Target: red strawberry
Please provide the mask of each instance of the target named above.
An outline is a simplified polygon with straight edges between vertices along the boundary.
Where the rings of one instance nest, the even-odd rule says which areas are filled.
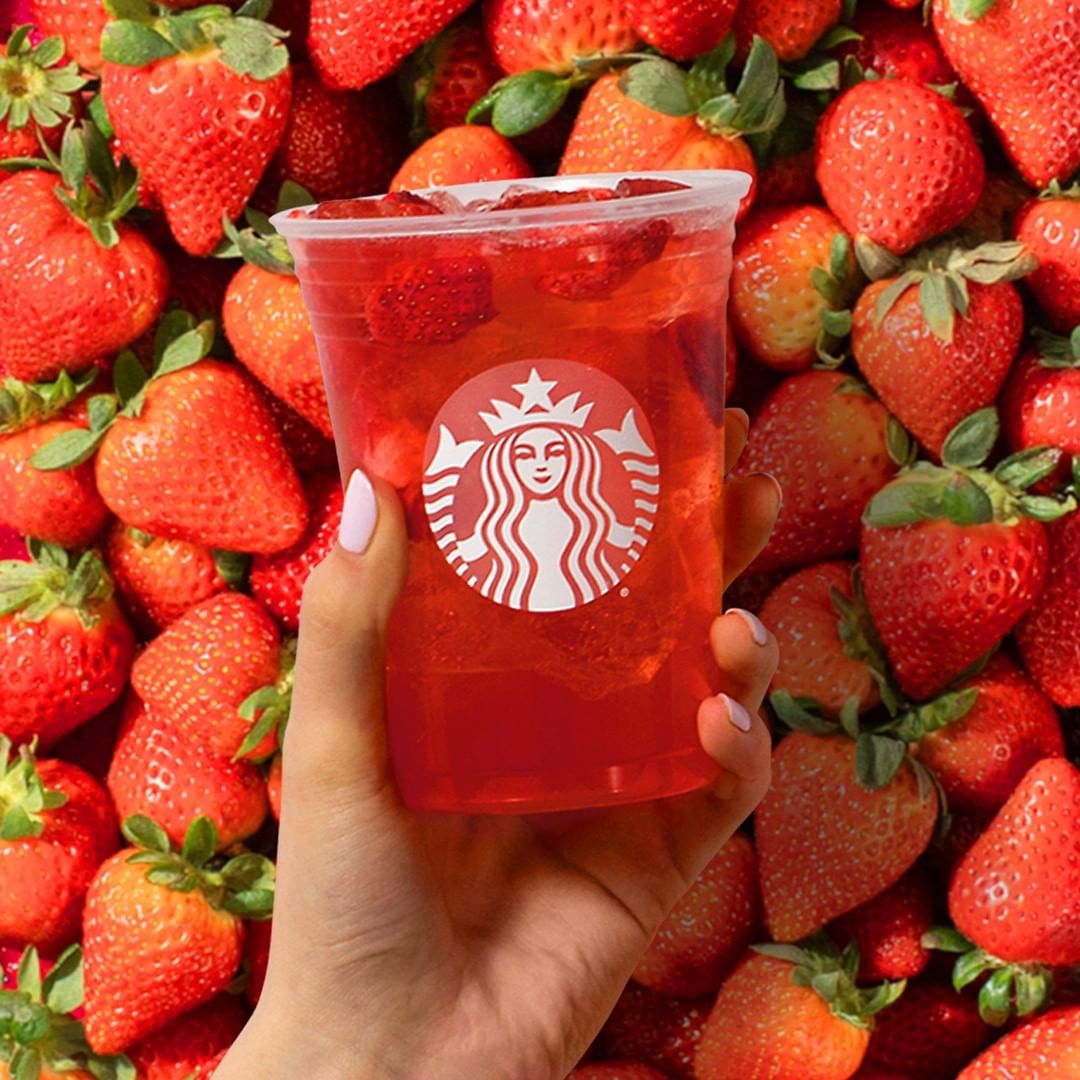
[[[0,701],[0,733],[19,743],[36,735],[45,748],[112,704],[126,684],[134,650],[134,637],[112,598],[112,583],[97,555],[88,551],[74,565],[64,551],[49,545],[34,545],[34,562],[11,561],[0,564],[0,680],[6,691]]]
[[[338,467],[334,443],[323,435],[298,413],[268,392],[263,392],[263,400],[280,434],[282,443],[297,472],[303,477]]]
[[[267,792],[271,813],[276,821],[280,821],[281,811],[282,770],[283,764],[282,755],[278,753],[271,760],[267,775]]]
[[[774,752],[772,785],[755,815],[755,832],[767,926],[775,941],[794,942],[812,933],[833,919],[861,905],[901,878],[927,847],[938,815],[938,799],[932,787],[923,793],[911,765],[903,765],[892,780],[882,788],[870,791],[854,781],[855,742],[843,736],[821,737],[795,732],[784,738]]]
[[[970,848],[988,826],[990,818],[986,816],[961,812],[950,813],[948,829],[934,844],[930,852],[930,858],[940,882],[946,886],[955,868]]]
[[[219,1054],[195,1070],[187,1080],[212,1080],[216,1073],[217,1067],[221,1065],[228,1052],[227,1049],[221,1051]]]
[[[196,819],[186,835],[183,853],[173,852],[164,833],[147,818],[131,818],[123,824],[126,837],[137,846],[125,848],[101,864],[87,895],[84,923],[86,1033],[89,1044],[97,1053],[117,1053],[224,991],[234,977],[242,955],[244,926],[237,912],[245,909],[235,893],[245,888],[260,895],[258,914],[264,914],[272,900],[273,866],[263,859],[258,874],[250,872],[255,855],[242,855],[246,868],[235,860],[212,872],[216,833],[207,819]]]
[[[633,978],[642,984],[665,993],[688,996],[705,994],[718,988],[724,977],[745,951],[760,926],[760,903],[753,846],[745,836],[737,834],[725,844],[664,921],[634,972]]]
[[[776,153],[761,171],[757,193],[757,205],[763,207],[795,205],[821,201],[816,178],[814,153],[812,147],[787,153]]]
[[[793,698],[810,698],[820,705],[825,716],[837,718],[848,699],[857,698],[862,713],[878,703],[877,688],[867,664],[846,655],[839,631],[839,617],[832,600],[834,590],[849,598],[853,596],[851,575],[854,563],[826,561],[795,572],[770,592],[761,609],[761,617],[780,642],[780,664],[770,686],[773,691],[784,691]]]
[[[103,66],[100,47],[102,33],[109,19],[101,0],[28,0],[29,20],[40,33],[48,35],[57,35],[63,39],[68,56],[84,70],[96,72]]]
[[[131,1048],[129,1056],[141,1080],[188,1080],[193,1071],[214,1061],[231,1046],[245,1025],[248,1013],[241,1000],[234,995],[222,994],[154,1032]]]
[[[197,604],[173,623],[140,654],[132,671],[132,686],[153,712],[196,746],[225,757],[235,756],[252,728],[251,720],[240,716],[240,708],[255,691],[274,685],[282,674],[282,648],[276,625],[257,602],[238,593],[224,593]],[[259,747],[259,757],[273,752],[274,741]]]
[[[200,20],[196,28],[182,16],[157,19],[148,12],[145,21],[128,18],[111,21],[103,37],[102,95],[118,138],[140,173],[144,185],[161,204],[173,234],[183,249],[194,255],[208,255],[222,238],[222,217],[235,218],[249,200],[286,127],[291,88],[288,54],[276,29],[248,17],[239,22],[227,13]]]
[[[25,747],[11,759],[11,742],[0,736],[0,816],[4,825],[0,845],[0,940],[6,944],[33,945],[54,954],[79,936],[84,896],[98,865],[117,848],[116,821],[108,795],[89,775],[73,765],[57,760],[36,760]]]
[[[1080,1005],[1055,1010],[1014,1029],[995,1043],[959,1073],[956,1080],[1001,1080],[1005,1077],[1052,1077],[1056,1080],[1078,1080],[1080,1076]]]
[[[1024,350],[1014,368],[1004,391],[1001,404],[1004,430],[1014,450],[1032,449],[1041,446],[1053,446],[1072,456],[1080,454],[1080,338],[1074,343],[1043,334],[1037,337],[1037,346]]]
[[[1020,209],[1014,224],[1015,238],[1025,245],[1040,265],[1027,279],[1027,283],[1057,329],[1068,334],[1080,323],[1080,184],[1065,192],[1056,187],[1040,198],[1030,201]]]
[[[957,82],[957,76],[945,56],[932,30],[919,17],[901,13],[883,4],[865,1],[857,8],[852,27],[860,36],[858,40],[843,44],[836,52],[840,56],[853,56],[863,70],[875,73],[883,78],[903,79],[932,87],[944,87]]]
[[[343,504],[343,491],[338,475],[333,473],[313,477],[308,484],[309,522],[307,532],[294,547],[273,555],[260,555],[255,558],[251,572],[251,589],[253,594],[278,620],[285,628],[293,633],[297,632],[303,587],[312,570],[322,561],[337,541]]]
[[[605,1062],[591,1062],[577,1067],[568,1075],[567,1080],[664,1080],[664,1076],[649,1066],[640,1062],[628,1061],[609,1061]]]
[[[992,3],[966,3],[961,0],[933,0],[933,23],[939,40],[956,72],[985,108],[1010,158],[1028,183],[1040,189],[1056,178],[1067,179],[1080,165],[1080,14],[1071,0],[996,0]]]
[[[491,180],[527,178],[533,176],[532,168],[510,141],[490,127],[464,125],[446,128],[424,143],[406,159],[391,181],[390,191],[401,191]]]
[[[312,0],[308,41],[308,50],[323,82],[335,89],[362,88],[393,72],[405,57],[450,23],[470,5],[470,0],[403,0],[390,8],[379,0]]]
[[[156,239],[160,238],[161,249],[169,269],[168,306],[175,306],[191,313],[201,320],[209,318],[218,322],[226,289],[235,271],[235,265],[226,259],[191,256],[176,245],[164,222],[159,218],[156,222]],[[147,350],[147,355],[152,355],[152,350]]]
[[[735,18],[735,32],[742,53],[748,51],[753,35],[759,35],[772,46],[780,60],[788,62],[804,57],[824,33],[840,19],[843,0],[740,0]]]
[[[968,851],[954,872],[949,888],[949,912],[958,930],[996,959],[1024,964],[1072,965],[1080,962],[1080,908],[1075,901],[1080,890],[1080,770],[1062,758],[1041,760],[1031,768],[986,830]]]
[[[219,850],[252,836],[261,827],[268,810],[265,782],[256,766],[212,754],[182,735],[178,727],[162,717],[160,709],[149,709],[133,695],[128,699],[124,721],[109,769],[108,785],[120,819],[139,814],[154,818],[175,844],[181,844],[188,825],[195,817],[207,816],[216,826]]]
[[[638,36],[649,45],[672,59],[684,61],[694,59],[719,45],[730,29],[739,0],[678,0],[674,3],[666,3],[661,0],[626,0],[625,9],[629,23]]]
[[[865,237],[899,255],[960,224],[976,206],[985,178],[984,159],[961,109],[934,90],[906,81],[893,79],[863,82],[842,93],[822,118],[817,133],[817,178],[828,206],[852,236]]]
[[[988,815],[1001,808],[1031,766],[1043,758],[1064,756],[1065,750],[1059,717],[1052,704],[1005,655],[996,655],[981,674],[965,682],[960,689],[975,691],[974,704],[965,715],[924,736],[917,749],[918,758],[931,770],[943,788],[950,809]]]
[[[749,441],[738,468],[738,473],[769,472],[777,478],[786,494],[778,522],[766,549],[753,565],[762,571],[843,555],[857,547],[860,517],[868,500],[897,471],[887,447],[888,412],[857,381],[836,372],[812,371],[787,378],[766,400],[756,414]]]
[[[248,980],[245,990],[248,1000],[253,1007],[259,1002],[264,984],[268,966],[272,929],[272,919],[254,920],[248,925],[245,943],[245,956],[244,961],[248,971]],[[279,756],[275,761],[281,761]]]
[[[1017,630],[1016,636],[1026,669],[1047,696],[1061,707],[1080,707],[1080,571],[1080,515],[1074,514],[1065,520],[1051,525],[1048,530],[1050,541],[1049,571],[1044,589]]]

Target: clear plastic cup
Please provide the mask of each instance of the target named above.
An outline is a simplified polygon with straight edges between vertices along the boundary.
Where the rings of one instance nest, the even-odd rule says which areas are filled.
[[[668,192],[511,210],[334,220],[289,211],[273,219],[292,251],[319,347],[343,477],[357,467],[391,481],[401,495],[409,524],[410,566],[406,589],[392,622],[388,656],[388,723],[394,773],[406,804],[418,810],[483,813],[563,810],[648,800],[696,789],[715,777],[715,766],[699,747],[695,710],[716,686],[706,632],[722,601],[721,515],[726,308],[735,215],[750,179],[740,172],[639,173],[686,186]],[[532,180],[525,187],[544,190],[613,189],[624,176],[596,175]],[[511,184],[499,182],[447,188],[462,204],[499,199]]]

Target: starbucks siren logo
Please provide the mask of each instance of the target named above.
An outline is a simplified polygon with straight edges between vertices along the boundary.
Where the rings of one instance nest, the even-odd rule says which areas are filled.
[[[423,489],[425,510],[436,542],[451,566],[474,589],[499,604],[526,611],[561,611],[587,604],[614,588],[639,560],[654,527],[661,485],[653,433],[640,406],[622,385],[596,369],[566,360],[533,360],[501,365],[468,381],[447,400],[433,423],[427,443]]]

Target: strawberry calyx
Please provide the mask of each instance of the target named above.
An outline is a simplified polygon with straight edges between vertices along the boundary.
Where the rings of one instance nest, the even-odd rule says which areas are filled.
[[[836,1017],[860,1029],[872,1029],[874,1016],[897,1000],[906,988],[906,980],[886,981],[872,988],[861,988],[856,985],[860,958],[857,946],[851,942],[841,952],[827,934],[820,932],[797,944],[778,944],[772,943],[750,946],[758,954],[792,964],[792,982],[815,992]]]
[[[1067,187],[1063,187],[1060,180],[1054,178],[1046,188],[1039,193],[1038,198],[1043,201],[1059,200],[1074,201],[1080,201],[1080,179]]]
[[[839,58],[831,52],[843,44],[862,40],[862,34],[850,26],[841,22],[827,30],[806,56],[785,66],[783,70],[785,75],[797,89],[821,93],[829,93],[847,89],[864,81],[877,81],[880,77],[877,72],[865,70],[853,54]]]
[[[22,953],[18,968],[16,990],[0,989],[0,1058],[13,1080],[36,1080],[46,1066],[53,1072],[88,1071],[99,1080],[137,1080],[136,1068],[126,1055],[98,1055],[91,1051],[81,1022],[70,1015],[83,1004],[83,959],[81,947],[76,943],[64,951],[43,978],[38,950],[31,946]]]
[[[833,369],[842,364],[846,354],[844,343],[852,331],[852,306],[866,283],[857,262],[852,259],[852,241],[846,233],[838,231],[832,238],[828,268],[816,266],[811,269],[810,280],[812,287],[829,305],[820,313],[820,328],[815,345],[820,368]]]
[[[33,747],[23,745],[12,759],[12,742],[5,736],[0,736],[0,840],[15,840],[40,837],[44,831],[45,821],[41,813],[64,806],[69,799],[63,791],[46,789],[37,771]]]
[[[61,547],[32,538],[26,543],[32,561],[8,560],[0,562],[0,616],[13,614],[24,622],[39,622],[61,609],[73,610],[84,627],[91,628],[100,620],[96,609],[113,595],[113,582],[99,554],[93,550],[85,552],[72,564],[72,556]]]
[[[213,253],[216,258],[243,258],[246,262],[269,272],[289,276],[295,276],[295,264],[284,238],[277,232],[268,215],[249,205],[244,212],[246,227],[239,228],[224,215],[222,220],[224,237]],[[282,212],[310,205],[316,201],[309,191],[293,181],[288,180],[283,183],[278,196],[276,211]]]
[[[270,12],[271,0],[248,0],[235,11],[224,5],[214,4],[178,11],[143,0],[105,0],[104,8],[113,18],[106,26],[101,42],[102,55],[106,62],[124,66],[142,67],[183,54],[190,55],[208,54],[216,51],[221,63],[239,75],[247,75],[259,81],[266,81],[283,73],[289,66],[289,55],[284,41],[288,34],[264,21]]]
[[[0,56],[0,121],[5,121],[9,130],[20,130],[32,120],[41,128],[56,127],[73,114],[72,96],[84,86],[87,80],[80,73],[76,62],[61,63],[65,54],[64,40],[58,36],[48,36],[35,45],[30,40],[31,25],[25,24],[15,28],[7,42],[5,53]]]
[[[1001,1027],[1013,1017],[1026,1017],[1044,1009],[1050,1002],[1054,988],[1054,973],[1051,967],[1037,963],[1015,963],[1002,960],[977,946],[952,926],[936,926],[922,934],[921,943],[924,948],[957,955],[952,972],[952,983],[957,993],[984,976],[988,976],[979,988],[978,997],[979,1014],[984,1022],[993,1027]]]
[[[64,370],[53,382],[28,383],[6,376],[0,384],[0,435],[11,434],[39,424],[59,414],[94,383],[100,370],[96,367],[74,377]]]
[[[970,25],[978,21],[994,7],[996,0],[949,0],[950,13],[957,21],[965,25]]]
[[[123,820],[121,827],[124,837],[138,850],[126,860],[130,864],[147,866],[146,879],[153,884],[182,893],[200,891],[212,908],[245,918],[264,919],[272,916],[275,874],[274,864],[264,856],[246,850],[231,857],[217,854],[218,834],[213,821],[204,815],[193,819],[186,832],[182,848],[176,852],[164,830],[146,815],[133,815]]]
[[[239,708],[239,715],[252,726],[234,755],[233,761],[248,758],[261,762],[272,756],[283,743],[291,708],[297,643],[295,638],[289,638],[283,644],[280,651],[280,673],[276,683],[258,689],[246,698]],[[275,734],[274,748],[270,753],[257,758],[253,757],[253,753],[271,733]]]
[[[1080,324],[1074,329],[1069,337],[1060,336],[1040,328],[1034,329],[1033,336],[1038,352],[1040,366],[1049,369],[1071,369],[1080,368]]]

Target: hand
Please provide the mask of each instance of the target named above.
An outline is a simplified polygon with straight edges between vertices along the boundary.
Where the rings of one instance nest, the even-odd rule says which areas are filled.
[[[403,808],[389,772],[382,698],[384,630],[405,576],[406,546],[401,510],[391,489],[359,479],[351,484],[340,543],[311,577],[304,596],[292,715],[286,738],[277,893],[269,971],[260,1003],[247,1027],[216,1073],[217,1080],[400,1078],[404,1080],[550,1080],[565,1076],[593,1039],[663,918],[762,797],[769,780],[770,736],[758,712],[778,659],[775,640],[752,618],[736,612],[717,618],[710,633],[723,693],[702,703],[698,718],[700,739],[722,772],[711,788],[650,803],[577,813],[506,816],[419,815]],[[764,545],[779,509],[779,488],[768,476],[751,476],[726,483],[725,580],[740,573]],[[728,410],[726,427],[729,468],[746,444],[747,418],[740,410]]]

